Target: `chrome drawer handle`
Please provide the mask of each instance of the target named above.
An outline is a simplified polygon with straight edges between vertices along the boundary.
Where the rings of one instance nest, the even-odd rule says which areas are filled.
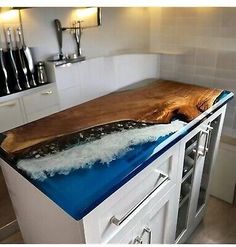
[[[138,236],[134,239],[134,243],[132,244],[142,244],[143,243],[141,238]]]
[[[147,233],[148,235],[148,244],[151,244],[152,240],[152,232],[150,228],[146,227],[143,229],[143,231],[140,236],[137,236],[134,240],[134,244],[142,244],[143,242],[142,237],[143,239],[144,234]]]
[[[152,232],[150,228],[146,227],[145,227],[141,236],[142,239],[142,237],[146,232],[148,235],[148,244],[151,244],[152,240]]]
[[[48,91],[40,93],[43,95],[49,95],[53,94],[53,91],[51,90]]]
[[[168,180],[170,180],[168,176],[169,175],[167,175],[160,173],[158,178],[157,181],[157,185],[142,199],[132,208],[121,218],[119,219],[114,216],[110,219],[110,223],[112,223],[116,225],[116,226],[120,226],[130,215],[146,201],[161,185]]]
[[[16,102],[8,102],[0,104],[0,107],[11,107],[16,105]]]

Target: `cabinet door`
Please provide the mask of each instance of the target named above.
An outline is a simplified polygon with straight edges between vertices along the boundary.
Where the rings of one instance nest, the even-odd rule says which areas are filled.
[[[24,106],[27,119],[28,122],[30,122],[41,118],[50,115],[59,111],[59,104],[57,90],[55,86],[48,86],[47,88],[32,94],[25,96],[22,97],[22,99]]]
[[[214,168],[215,157],[218,149],[221,132],[223,123],[224,115],[225,114],[220,115],[214,119],[208,122],[208,126],[210,126],[210,133],[208,145],[208,149],[205,158],[203,168],[201,174],[198,179],[199,181],[198,187],[196,189],[196,199],[195,204],[193,210],[194,214],[193,215],[193,220],[197,223],[203,215],[206,208],[207,202],[209,195],[209,185],[211,177],[213,166]]]
[[[174,238],[175,228],[173,222],[177,221],[176,220],[176,209],[175,211],[176,203],[176,186],[174,186],[161,198],[155,198],[141,211],[128,224],[111,239],[108,243],[133,244],[165,244],[174,242]]]
[[[23,114],[21,109],[20,104],[18,100],[12,100],[2,103],[0,103],[0,132],[1,132],[14,128],[23,124],[24,124]]]
[[[212,167],[219,142],[224,117],[225,107],[216,112],[190,133],[186,137],[182,142],[181,145],[185,150],[182,150],[180,155],[183,165],[179,206],[178,217],[176,231],[176,243],[182,243],[186,240],[196,227],[204,215],[206,207],[208,195],[208,188]]]
[[[200,148],[205,146],[206,138],[202,131],[204,129],[199,127],[191,132],[180,145],[185,148],[182,151],[182,157],[181,159],[183,164],[182,171],[182,176],[180,179],[180,192],[179,203],[178,216],[176,228],[176,242],[179,242],[181,238],[183,238],[187,233],[190,220],[192,217],[192,208],[195,200],[196,188],[197,184],[200,183],[198,180],[197,174],[201,173],[204,161],[203,150],[200,151]]]
[[[149,202],[154,200],[151,199],[155,196],[156,200],[158,201],[176,184],[178,171],[178,164],[179,144],[176,144],[164,153],[145,168],[109,197],[87,215],[83,219],[87,243],[102,243],[109,242],[111,238],[119,232],[124,227],[138,215]],[[94,219],[98,219],[95,222]]]

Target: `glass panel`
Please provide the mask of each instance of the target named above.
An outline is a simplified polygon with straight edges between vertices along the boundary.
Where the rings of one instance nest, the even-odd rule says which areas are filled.
[[[176,239],[184,232],[187,226],[188,215],[190,198],[191,196],[191,191],[193,179],[194,161],[196,152],[195,152],[197,145],[199,134],[200,133],[198,133],[186,143],[185,150],[184,164],[183,168],[182,179],[181,190],[179,202],[179,208],[177,224],[176,233]]]
[[[176,240],[186,228],[187,224],[187,220],[189,204],[190,198],[188,197],[186,201],[183,201],[183,203],[181,207],[179,208],[177,224],[176,233]]]
[[[215,144],[219,126],[221,116],[220,116],[214,120],[211,124],[212,129],[213,128],[211,132],[211,137],[210,141],[209,150],[207,153],[205,160],[203,171],[202,175],[200,188],[198,201],[197,208],[197,214],[199,211],[205,203],[206,201],[206,192],[208,187],[210,174],[211,173],[211,169],[213,154],[213,152],[215,148]]]
[[[182,176],[184,178],[189,172],[193,167],[194,166],[194,162],[195,152],[197,144],[198,136],[200,134],[197,134],[186,143],[185,156],[184,160],[184,164]]]
[[[176,236],[177,237],[186,229],[187,225],[188,216],[188,212],[189,206],[190,198],[192,183],[192,176],[189,176],[187,180],[182,183],[181,188],[181,192],[179,206],[178,219],[177,223]]]

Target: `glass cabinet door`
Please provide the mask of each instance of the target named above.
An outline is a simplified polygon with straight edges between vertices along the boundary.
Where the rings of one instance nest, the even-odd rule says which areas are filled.
[[[189,208],[191,196],[192,187],[193,183],[193,174],[195,165],[196,155],[196,150],[198,145],[200,134],[201,133],[198,133],[188,141],[185,146],[185,152],[183,169],[182,176],[181,191],[179,201],[179,207],[177,224],[176,231],[176,236],[175,238],[177,239],[184,233],[187,228],[188,217],[189,213]]]
[[[210,125],[210,132],[208,149],[205,160],[202,174],[201,181],[200,185],[198,198],[196,212],[196,216],[202,208],[203,208],[206,203],[207,196],[207,192],[209,181],[211,170],[213,156],[213,152],[215,148],[216,137],[218,132],[220,120],[221,116],[218,116]]]

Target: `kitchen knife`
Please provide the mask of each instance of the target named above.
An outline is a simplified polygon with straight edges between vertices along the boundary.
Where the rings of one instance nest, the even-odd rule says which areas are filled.
[[[31,78],[30,82],[30,86],[34,87],[37,86],[36,81],[35,83],[34,72],[34,67],[33,58],[29,46],[28,48],[25,44],[23,33],[20,27],[17,28],[17,29],[19,40],[21,44],[23,53],[24,53],[23,57],[25,58],[25,64],[27,68],[29,77]]]
[[[23,42],[22,43],[21,29],[19,28],[17,28],[17,33],[19,38],[19,42],[17,48],[18,56],[20,65],[22,69],[23,73],[24,86],[27,90],[28,88],[29,90],[30,86],[27,74],[28,74],[28,72],[25,61],[24,57]]]
[[[77,47],[77,55],[80,56],[81,56],[81,37],[82,33],[81,28],[81,22],[77,22],[79,23],[79,27],[76,22],[75,24],[74,22],[74,29],[75,27],[74,34],[74,35]]]
[[[5,64],[6,63],[5,59],[4,55],[5,56],[4,52],[2,47],[0,47],[0,81],[1,79],[0,84],[0,88],[1,86],[0,90],[1,94],[6,95],[10,94],[10,92],[8,84],[8,74]],[[2,41],[1,37],[0,36],[0,41]]]
[[[5,65],[4,53],[2,48],[0,48],[0,68],[1,74],[3,78],[3,85],[0,86],[4,86],[3,87],[2,91],[4,95],[6,95],[10,94],[10,91],[8,85],[8,76],[7,71]]]
[[[17,91],[21,91],[22,89],[19,82],[19,75],[15,61],[15,59],[13,53],[13,47],[11,32],[11,28],[7,28],[6,32],[7,42],[8,51],[10,63],[11,63],[11,67],[13,71],[14,77],[14,89]]]
[[[62,29],[60,21],[57,19],[54,20],[54,21],[56,32],[58,42],[59,48],[59,60],[64,60],[64,57],[62,49]]]

